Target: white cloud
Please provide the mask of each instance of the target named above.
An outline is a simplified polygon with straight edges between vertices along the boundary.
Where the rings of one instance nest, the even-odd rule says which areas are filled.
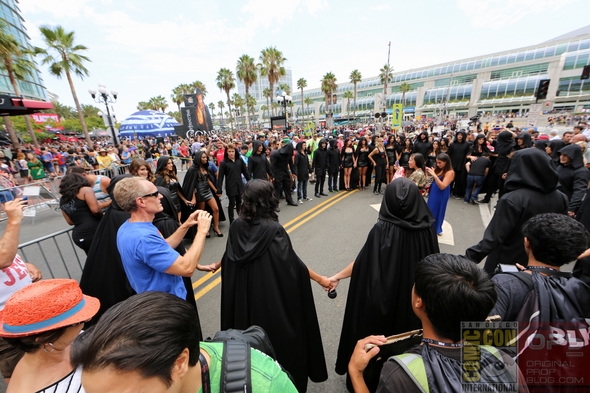
[[[464,12],[470,20],[472,26],[489,29],[496,29],[512,25],[516,22],[534,15],[555,11],[579,0],[457,0],[457,7]]]
[[[370,10],[373,11],[383,11],[391,9],[391,8],[390,4],[379,4],[381,5],[376,5],[371,7]]]
[[[45,14],[58,15],[61,17],[67,17],[74,18],[80,16],[83,10],[90,1],[88,0],[43,0],[41,1],[30,0],[26,1],[19,2],[19,7],[24,14]]]

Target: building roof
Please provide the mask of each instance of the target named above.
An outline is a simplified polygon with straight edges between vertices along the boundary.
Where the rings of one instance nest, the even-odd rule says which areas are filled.
[[[549,43],[555,41],[559,41],[569,39],[573,39],[580,36],[586,35],[590,35],[590,25],[583,27],[572,31],[554,38],[549,40],[543,43]]]

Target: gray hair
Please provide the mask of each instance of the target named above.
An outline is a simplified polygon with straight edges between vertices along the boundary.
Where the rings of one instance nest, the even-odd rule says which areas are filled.
[[[147,180],[134,177],[126,178],[117,183],[114,189],[114,197],[121,209],[127,212],[132,212],[137,210],[136,198],[143,196],[147,192],[145,187],[142,183]]]

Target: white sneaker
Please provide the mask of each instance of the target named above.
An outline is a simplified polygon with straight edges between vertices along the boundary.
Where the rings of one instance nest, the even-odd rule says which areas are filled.
[[[300,198],[298,201],[301,205],[303,202]]]
[[[312,199],[308,197],[304,199],[307,201],[312,201]]]

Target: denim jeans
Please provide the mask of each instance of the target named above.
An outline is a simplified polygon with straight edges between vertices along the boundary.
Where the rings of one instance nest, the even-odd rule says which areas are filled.
[[[297,192],[298,200],[301,200],[307,198],[307,187],[308,181],[306,180],[298,180],[297,185]]]
[[[328,185],[329,191],[337,191],[338,189],[338,181],[337,183],[338,176],[338,172],[334,172],[336,173],[329,173],[328,181]]]
[[[478,195],[482,187],[485,177],[486,176],[474,176],[468,174],[467,177],[466,189],[464,201],[468,203],[470,199],[477,200]],[[475,184],[475,189],[473,188]]]

